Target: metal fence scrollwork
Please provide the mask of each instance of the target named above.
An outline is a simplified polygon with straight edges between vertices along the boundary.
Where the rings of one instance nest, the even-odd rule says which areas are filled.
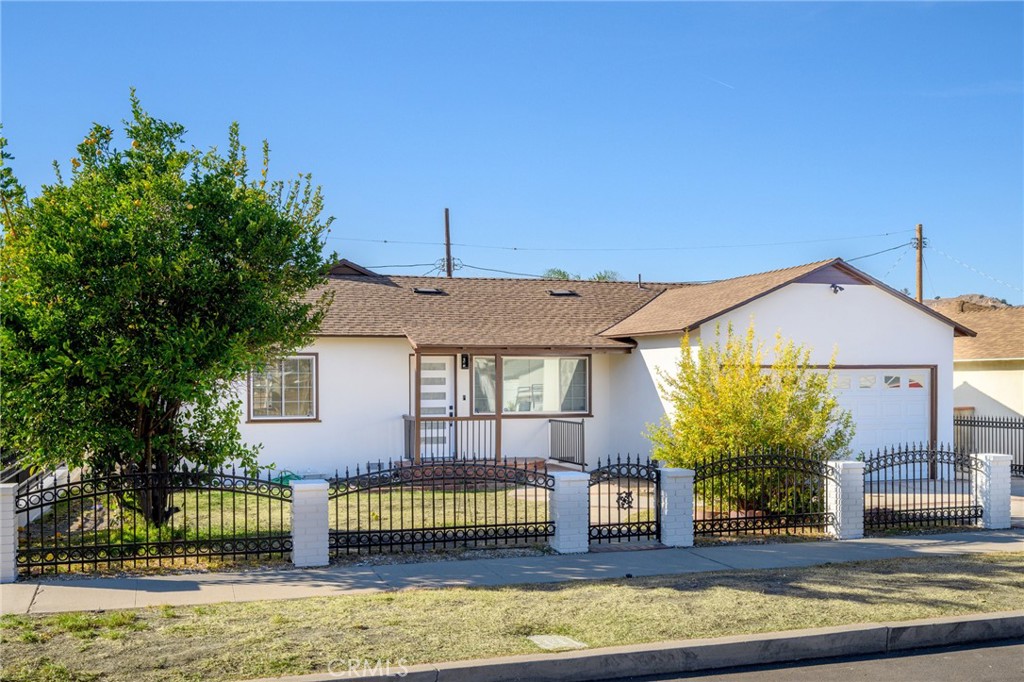
[[[114,473],[77,470],[62,479],[46,478],[21,486],[14,503],[19,531],[17,562],[22,574],[186,565],[213,558],[224,560],[282,556],[291,551],[291,486],[268,478],[251,477],[232,469],[219,471],[182,471],[168,473]]]
[[[826,462],[799,452],[781,451],[750,452],[715,456],[695,466],[694,487],[694,531],[697,536],[791,534],[824,533],[836,519],[827,506],[825,492],[827,481],[836,482],[836,470]]]
[[[329,482],[330,553],[336,557],[350,553],[532,544],[546,541],[554,532],[549,505],[554,482],[543,463],[504,463],[456,460],[452,462],[420,464],[392,462],[376,471],[355,470],[336,475]]]
[[[598,544],[604,543],[659,540],[660,531],[659,501],[660,481],[660,471],[653,462],[627,456],[625,460],[618,456],[615,460],[609,459],[603,463],[599,460],[596,468],[589,473],[589,510],[590,515],[589,534],[590,542]]]

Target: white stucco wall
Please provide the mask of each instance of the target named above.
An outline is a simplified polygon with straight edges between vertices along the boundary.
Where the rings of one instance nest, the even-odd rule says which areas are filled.
[[[318,338],[312,346],[302,351],[318,353],[319,407],[320,422],[246,422],[244,408],[240,428],[243,440],[249,443],[262,443],[260,463],[298,472],[312,471],[331,475],[337,469],[387,458],[400,459],[404,453],[404,444],[402,415],[406,413],[409,402],[409,356],[412,346],[404,339],[378,338]]]
[[[974,407],[976,415],[1006,417],[1015,417],[1024,416],[1024,360],[969,362],[960,361],[954,363],[953,374],[953,389],[954,403],[956,407]]]
[[[699,337],[713,343],[717,324],[723,331],[730,322],[738,334],[744,332],[753,318],[757,337],[771,348],[776,332],[812,349],[811,364],[828,364],[835,348],[838,365],[937,365],[937,437],[940,442],[952,442],[952,327],[873,286],[844,284],[844,290],[835,295],[827,284],[792,284],[701,325]],[[614,449],[649,454],[650,444],[642,435],[645,424],[658,420],[667,408],[660,399],[657,387],[657,368],[672,371],[677,360],[680,340],[677,335],[638,338],[639,348],[613,367],[616,421],[610,441]],[[698,335],[690,334],[694,343]]]

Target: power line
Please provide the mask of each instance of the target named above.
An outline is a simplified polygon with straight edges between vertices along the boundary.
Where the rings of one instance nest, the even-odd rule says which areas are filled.
[[[905,250],[901,252],[898,256],[896,260],[893,264],[881,279],[886,280],[899,264],[903,258],[910,250],[911,246],[907,245]]]
[[[537,279],[546,279],[543,275],[515,272],[497,269],[487,268],[475,266],[463,263],[463,267],[475,270],[489,272],[527,277]]]
[[[889,236],[914,231],[912,230],[899,230],[883,233],[818,239],[738,244],[726,244],[691,246],[631,247],[538,247],[491,245],[453,242],[452,246],[495,250],[533,252],[633,252],[678,251],[747,248],[834,242]],[[337,237],[330,236],[326,239],[333,240],[368,243],[431,246],[444,246],[443,242],[418,241]]]
[[[370,269],[397,268],[408,268],[421,267],[432,266],[436,265],[436,261],[435,263],[406,264],[384,265],[380,265],[364,266]]]
[[[903,248],[907,248],[909,245],[905,243],[897,246],[880,251],[865,255],[856,257],[854,258],[846,259],[845,258],[846,262],[850,262],[867,258],[871,257]]]
[[[965,268],[970,270],[981,276],[999,284],[1019,292],[1024,291],[1019,287],[1008,283],[990,275],[954,257],[936,248],[935,250],[942,255]]]

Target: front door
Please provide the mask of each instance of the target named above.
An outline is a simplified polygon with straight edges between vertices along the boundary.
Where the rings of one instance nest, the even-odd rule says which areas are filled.
[[[454,416],[455,395],[454,384],[454,356],[428,356],[421,359],[420,386],[420,401],[422,421],[420,427],[420,455],[422,459],[451,458],[455,453],[454,421],[445,418]]]

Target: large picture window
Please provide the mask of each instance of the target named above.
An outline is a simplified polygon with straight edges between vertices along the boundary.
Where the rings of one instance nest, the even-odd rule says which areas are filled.
[[[252,374],[250,382],[250,415],[253,420],[277,420],[317,419],[316,388],[316,355],[304,355],[283,358],[269,364],[263,372]]]
[[[588,359],[584,357],[506,357],[502,359],[502,395],[498,397],[496,386],[496,360],[492,357],[476,357],[473,364],[474,414],[493,414],[499,401],[505,414],[526,413],[588,413]]]

